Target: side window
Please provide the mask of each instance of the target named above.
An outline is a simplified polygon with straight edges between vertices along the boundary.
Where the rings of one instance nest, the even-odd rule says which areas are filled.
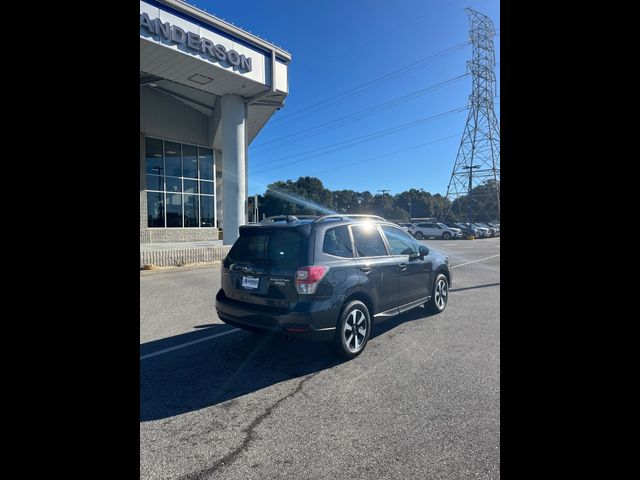
[[[418,254],[414,243],[412,240],[406,233],[392,226],[385,225],[381,227],[387,239],[392,255],[407,255]]]
[[[426,223],[424,224],[425,228],[435,228],[435,225],[432,223]]]
[[[346,258],[350,258],[354,257],[352,249],[351,240],[347,225],[328,229],[325,233],[323,243],[323,252],[333,255]]]
[[[419,226],[417,227],[424,228],[428,228],[429,225],[425,223],[421,223],[417,225]]]
[[[352,231],[356,250],[359,257],[382,256],[388,255],[387,254],[386,248],[378,230],[374,224],[369,224],[367,225],[356,225],[352,227]]]

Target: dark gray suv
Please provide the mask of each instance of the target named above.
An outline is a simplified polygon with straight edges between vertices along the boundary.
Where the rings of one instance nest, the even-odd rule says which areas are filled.
[[[442,312],[446,308],[452,276],[447,257],[421,244],[398,226],[379,217],[363,215],[327,215],[322,217],[299,219],[293,216],[284,216],[240,227],[240,235],[222,263],[221,288],[216,296],[216,308],[219,318],[226,323],[252,331],[274,331],[301,338],[332,341],[338,354],[346,358],[353,358],[362,352],[370,336],[373,323],[423,305],[432,313]]]

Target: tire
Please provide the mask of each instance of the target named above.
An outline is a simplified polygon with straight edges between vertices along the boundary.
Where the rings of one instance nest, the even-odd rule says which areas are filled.
[[[415,233],[415,238],[419,240],[422,240],[424,237],[423,233],[420,231],[419,231]]]
[[[370,314],[366,305],[362,301],[355,300],[348,303],[343,310],[337,325],[333,343],[334,350],[338,356],[348,360],[352,359],[358,356],[365,348],[371,333],[371,323]],[[349,333],[353,328],[354,321],[356,325],[359,325],[355,336]],[[365,331],[362,333],[363,327]]]
[[[425,303],[425,308],[431,313],[435,314],[440,313],[445,310],[448,302],[449,286],[447,278],[444,274],[441,273],[436,276],[434,283],[430,300]]]
[[[449,240],[451,238],[451,234],[448,232],[444,232],[442,236],[443,239],[445,240]]]

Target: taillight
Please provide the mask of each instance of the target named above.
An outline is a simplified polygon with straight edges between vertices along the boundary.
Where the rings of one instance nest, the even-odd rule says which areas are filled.
[[[297,270],[295,280],[296,289],[299,294],[314,294],[317,286],[325,275],[328,270],[328,267],[322,266],[309,266],[307,267],[302,267]]]

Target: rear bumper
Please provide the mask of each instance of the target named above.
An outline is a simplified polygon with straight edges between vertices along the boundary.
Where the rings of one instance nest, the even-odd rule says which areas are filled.
[[[340,306],[342,305],[341,299],[332,297],[325,300],[316,300],[308,302],[297,302],[290,310],[275,309],[271,312],[269,308],[228,299],[221,288],[216,296],[215,305],[218,317],[224,322],[237,327],[285,334],[303,339],[319,341],[330,341],[334,335]]]

